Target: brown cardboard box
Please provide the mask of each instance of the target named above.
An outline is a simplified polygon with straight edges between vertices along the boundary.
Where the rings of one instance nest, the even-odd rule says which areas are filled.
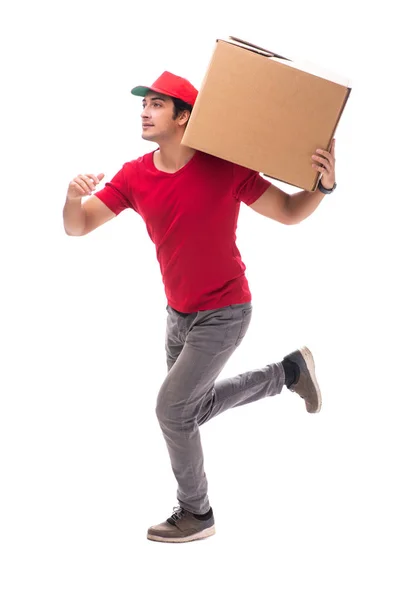
[[[302,65],[236,38],[226,40],[218,39],[182,142],[185,145],[253,169],[270,177],[313,192],[320,176],[312,167],[312,156],[317,148],[329,149],[333,137],[350,92],[349,82],[316,73],[319,68]]]

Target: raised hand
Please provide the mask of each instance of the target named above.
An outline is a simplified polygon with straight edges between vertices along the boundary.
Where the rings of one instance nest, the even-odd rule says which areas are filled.
[[[87,195],[92,195],[96,187],[99,183],[104,177],[104,173],[102,173],[98,175],[91,174],[79,175],[70,182],[67,193],[67,200],[78,200]]]
[[[312,165],[314,169],[318,170],[322,174],[321,183],[324,188],[330,189],[334,186],[335,180],[335,138],[332,141],[331,147],[329,152],[321,149],[317,149],[315,155],[312,155],[312,159],[315,161]]]

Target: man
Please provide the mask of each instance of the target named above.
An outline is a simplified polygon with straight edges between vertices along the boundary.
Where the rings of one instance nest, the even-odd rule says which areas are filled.
[[[312,354],[306,347],[290,353],[282,361],[221,381],[215,382],[229,358],[244,338],[251,319],[251,297],[243,263],[235,242],[237,221],[241,201],[260,214],[286,224],[297,224],[314,212],[324,196],[335,188],[334,141],[330,153],[319,148],[312,157],[312,167],[322,174],[318,191],[312,192],[302,191],[289,195],[265,180],[259,173],[181,145],[181,140],[198,91],[185,79],[165,71],[150,87],[135,87],[131,93],[143,97],[142,138],[158,143],[157,149],[125,165],[102,190],[93,194],[103,175],[80,175],[70,182],[63,214],[66,234],[76,236],[86,235],[129,207],[140,214],[155,245],[168,303],[166,346],[168,374],[159,392],[156,413],[168,448],[172,468],[178,484],[177,494],[179,505],[165,522],[149,528],[148,539],[165,542],[184,542],[207,537],[215,533],[213,512],[208,499],[199,426],[226,409],[280,393],[284,385],[304,398],[307,411],[314,414],[320,410],[321,400]],[[83,204],[82,197],[91,195]]]

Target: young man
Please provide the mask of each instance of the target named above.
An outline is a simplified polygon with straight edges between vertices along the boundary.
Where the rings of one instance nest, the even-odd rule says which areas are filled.
[[[142,138],[157,143],[156,150],[126,164],[103,189],[92,196],[103,175],[80,175],[70,182],[63,214],[66,234],[76,236],[86,235],[128,208],[135,210],[144,219],[149,234],[155,245],[168,303],[166,350],[168,373],[158,395],[156,413],[168,448],[172,468],[178,484],[177,496],[179,505],[165,522],[149,528],[148,539],[165,542],[184,542],[207,537],[214,533],[214,517],[208,499],[199,426],[226,409],[280,393],[284,385],[304,398],[307,412],[314,413],[320,411],[321,401],[312,354],[306,347],[290,353],[282,361],[221,381],[215,382],[229,358],[244,338],[251,319],[251,297],[243,263],[235,242],[237,221],[241,201],[260,214],[286,224],[298,223],[312,214],[322,200],[335,187],[334,142],[330,152],[318,149],[312,157],[314,168],[322,174],[319,190],[312,192],[303,191],[289,195],[265,180],[259,173],[181,145],[181,140],[198,91],[185,79],[165,71],[150,87],[135,87],[131,93],[143,97]],[[90,196],[83,204],[82,197]]]

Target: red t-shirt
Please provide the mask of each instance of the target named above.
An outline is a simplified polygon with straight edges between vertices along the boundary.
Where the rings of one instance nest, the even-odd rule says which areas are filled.
[[[251,295],[245,273],[245,267],[236,244],[236,229],[241,200],[249,205],[256,201],[271,184],[256,172],[198,151],[187,164],[175,173],[165,173],[155,167],[153,159],[154,151],[125,164],[120,171],[95,195],[101,200],[116,214],[129,207],[140,214],[155,245],[168,304],[177,310],[186,313],[221,308],[228,305],[249,302]]]

